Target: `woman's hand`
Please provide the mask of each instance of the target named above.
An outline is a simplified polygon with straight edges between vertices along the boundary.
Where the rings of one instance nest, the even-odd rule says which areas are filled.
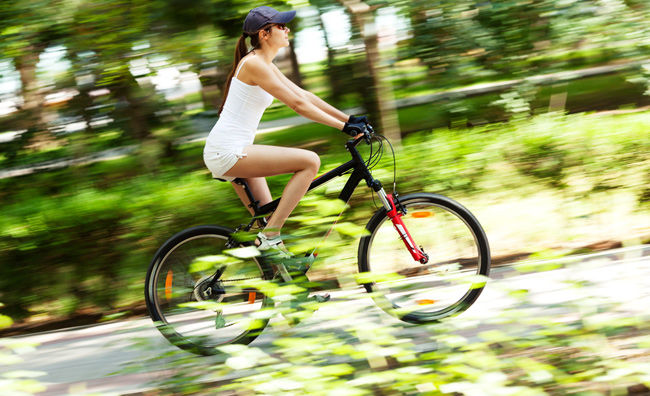
[[[362,123],[368,125],[369,123],[367,116],[358,116],[350,115],[350,116],[347,122],[351,124]]]
[[[363,136],[366,130],[366,124],[362,122],[358,123],[345,123],[344,128],[343,126],[342,132],[343,132],[355,138],[359,138]]]
[[[367,116],[358,116],[350,115],[349,119],[348,120],[348,124],[362,124],[369,125],[369,122]],[[359,133],[358,135],[354,136],[355,140],[363,136],[363,133]]]

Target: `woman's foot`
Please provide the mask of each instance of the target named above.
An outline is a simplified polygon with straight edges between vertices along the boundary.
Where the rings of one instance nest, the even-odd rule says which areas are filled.
[[[282,240],[280,234],[276,234],[272,237],[267,236],[261,232],[259,232],[255,243],[258,249],[259,250],[264,252],[266,251],[272,254],[277,254],[281,258],[292,258],[294,255],[285,248]]]
[[[257,247],[261,250],[267,250],[272,247],[277,245],[282,244],[282,240],[280,234],[270,235],[266,235],[261,232],[259,232],[256,239],[255,243]]]

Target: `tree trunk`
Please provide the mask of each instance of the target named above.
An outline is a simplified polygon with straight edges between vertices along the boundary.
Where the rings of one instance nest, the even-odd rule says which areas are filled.
[[[204,110],[215,109],[220,109],[223,93],[222,88],[227,77],[227,70],[222,67],[212,67],[204,69],[199,72],[199,79],[201,83],[201,94]]]
[[[366,57],[367,69],[369,76],[369,80],[372,86],[371,92],[372,107],[377,109],[377,114],[373,116],[373,120],[378,126],[378,131],[389,138],[394,145],[399,145],[401,141],[401,132],[399,127],[397,111],[392,90],[388,82],[381,77],[380,58],[381,54],[379,53],[378,46],[377,32],[374,23],[373,9],[363,2],[356,0],[343,0],[343,4],[350,12],[354,22],[359,28],[363,37],[366,51]]]
[[[149,116],[146,106],[146,97],[142,97],[137,93],[140,89],[137,82],[126,66],[121,69],[117,85],[111,89],[114,93],[115,97],[123,100],[128,104],[128,108],[122,108],[119,115],[123,119],[128,120],[125,125],[133,137],[140,141],[142,141],[149,137],[151,133],[148,122]]]
[[[326,74],[327,74],[332,93],[332,98],[337,104],[342,97],[342,88],[340,82],[340,78],[338,78],[335,68],[334,60],[334,50],[331,48],[328,37],[324,22],[322,18],[322,13],[320,8],[318,9],[319,15],[318,19],[320,28],[323,32],[324,39],[327,50],[327,63]]]
[[[47,48],[47,44],[33,44],[24,48],[24,52],[13,60],[16,69],[19,73],[22,86],[22,94],[24,103],[20,111],[25,115],[24,122],[20,127],[28,130],[27,134],[35,144],[44,144],[54,139],[47,129],[44,108],[45,95],[43,91],[39,89],[36,68],[41,53]]]
[[[301,87],[303,86],[301,74],[299,65],[295,51],[295,40],[290,40],[289,55],[291,67],[291,80],[297,85]]]

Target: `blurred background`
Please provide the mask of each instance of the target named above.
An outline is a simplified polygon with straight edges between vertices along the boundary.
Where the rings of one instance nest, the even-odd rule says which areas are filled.
[[[3,312],[25,325],[83,323],[143,312],[142,285],[148,262],[162,241],[184,228],[206,222],[235,226],[245,210],[228,185],[213,182],[202,161],[202,144],[214,124],[244,18],[250,9],[263,4],[282,10],[297,9],[297,18],[290,24],[292,45],[277,56],[276,63],[291,80],[350,114],[368,114],[372,123],[396,145],[400,192],[430,191],[452,196],[474,211],[486,228],[496,263],[524,257],[548,257],[649,241],[650,164],[648,160],[650,114],[650,4],[644,0],[438,0],[334,1],[322,0],[255,2],[240,0],[2,0],[0,7],[0,297]],[[340,131],[307,122],[276,100],[263,117],[258,142],[309,148],[321,154],[323,172],[345,160]],[[368,192],[353,196],[348,221],[364,220],[373,209]],[[336,263],[354,272],[354,240],[342,237]],[[392,184],[392,161],[385,159],[376,170],[385,185]],[[275,195],[282,191],[286,176],[269,180]],[[341,268],[331,266],[316,272],[323,278],[334,277]],[[307,214],[314,206],[297,208]]]

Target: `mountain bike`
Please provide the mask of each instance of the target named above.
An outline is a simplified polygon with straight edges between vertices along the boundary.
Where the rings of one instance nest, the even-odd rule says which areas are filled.
[[[376,133],[369,124],[361,137],[347,141],[345,147],[351,156],[351,160],[312,180],[309,192],[338,177],[349,176],[338,198],[347,204],[362,180],[380,200],[380,207],[368,221],[358,246],[358,268],[362,285],[381,309],[405,322],[416,324],[432,323],[466,310],[481,295],[490,267],[490,250],[486,235],[478,221],[470,211],[450,198],[432,193],[416,193],[400,196],[396,191],[395,153],[393,149],[393,194],[387,194],[380,181],[373,177],[372,169],[383,156],[385,141],[392,148],[387,138]],[[257,226],[264,227],[266,218],[276,209],[281,198],[260,206],[244,180],[236,179],[246,192],[254,214],[234,229],[219,225],[202,225],[183,230],[166,241],[154,255],[146,275],[145,298],[149,314],[162,334],[178,347],[199,354],[208,355],[218,353],[217,347],[234,343],[248,344],[258,336],[274,315],[273,310],[277,302],[268,285],[291,283],[291,268],[281,263],[272,264],[259,255],[249,231]],[[366,161],[356,147],[363,142],[370,146],[370,155]],[[318,245],[307,259],[317,256]]]

